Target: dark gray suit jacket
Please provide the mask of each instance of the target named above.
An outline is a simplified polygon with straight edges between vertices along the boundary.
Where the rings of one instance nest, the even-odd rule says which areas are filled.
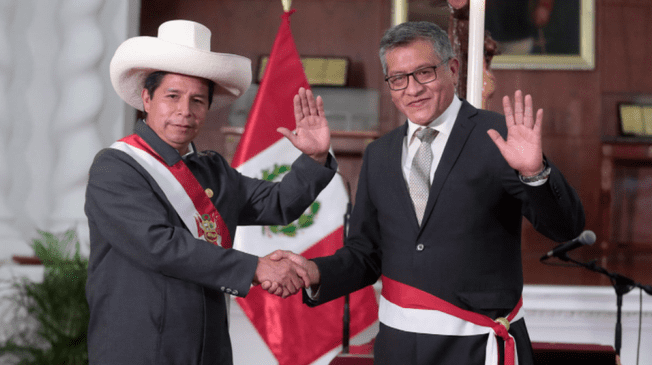
[[[234,249],[224,249],[192,236],[158,185],[140,165],[124,152],[106,148],[98,153],[90,170],[85,209],[89,221],[91,245],[88,280],[86,288],[90,311],[88,342],[90,363],[95,365],[144,364],[212,365],[232,363],[231,345],[228,333],[225,293],[241,296],[248,294],[257,264],[257,257]],[[270,224],[286,224],[299,217],[334,176],[337,165],[329,155],[329,167],[321,166],[305,155],[298,158],[281,183],[274,183],[245,177],[229,166],[223,157],[211,150],[184,156],[184,161],[202,186],[213,190],[214,195],[211,199],[234,237],[237,225]],[[144,122],[138,121],[135,130],[170,166],[181,159],[178,152],[164,142]]]
[[[515,307],[522,293],[521,229],[523,216],[529,220],[537,231],[556,241],[569,240],[581,234],[585,221],[584,212],[579,197],[555,166],[548,160],[552,172],[547,183],[538,187],[528,186],[519,180],[517,172],[508,165],[486,131],[493,128],[506,136],[505,118],[501,114],[477,109],[464,101],[436,171],[422,225],[418,225],[401,166],[402,145],[407,129],[407,123],[370,144],[365,153],[354,207],[350,221],[349,237],[344,247],[332,256],[314,259],[321,273],[319,299],[316,303],[303,295],[309,306],[323,303],[376,282],[381,274],[437,296],[459,307],[496,318],[507,314]],[[376,339],[375,360],[377,364],[483,364],[486,335],[463,338],[416,334],[399,331],[382,325]],[[532,364],[531,348],[524,322],[520,321],[509,330],[516,335],[521,365]]]

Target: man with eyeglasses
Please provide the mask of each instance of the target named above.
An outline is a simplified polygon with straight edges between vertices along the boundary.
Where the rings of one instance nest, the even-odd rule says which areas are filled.
[[[575,238],[583,231],[585,216],[579,197],[552,162],[543,156],[541,145],[542,109],[533,114],[532,98],[516,91],[513,108],[509,96],[503,99],[505,115],[477,109],[455,95],[459,66],[445,31],[430,22],[407,22],[389,29],[381,40],[380,57],[394,104],[408,119],[406,123],[371,143],[365,151],[348,236],[344,247],[331,256],[306,260],[287,251],[275,258],[288,257],[307,268],[312,286],[304,292],[304,301],[310,305],[319,305],[382,280],[379,316],[380,328],[374,344],[374,364],[402,364],[475,365],[504,363],[533,364],[531,345],[521,311],[523,282],[520,244],[522,217],[526,217],[540,233],[558,242]]]

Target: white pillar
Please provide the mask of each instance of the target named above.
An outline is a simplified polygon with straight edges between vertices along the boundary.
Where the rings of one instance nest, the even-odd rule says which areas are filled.
[[[467,101],[477,108],[482,108],[483,63],[484,51],[484,31],[485,9],[485,0],[470,0],[469,26],[468,59],[467,89],[466,93]]]

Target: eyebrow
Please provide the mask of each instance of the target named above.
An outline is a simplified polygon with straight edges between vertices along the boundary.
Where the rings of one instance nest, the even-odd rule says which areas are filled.
[[[411,71],[410,72],[404,71],[397,71],[393,73],[389,72],[387,76],[392,77],[390,76],[404,75],[408,74],[420,69],[428,67],[432,67],[435,66],[430,64],[430,63],[425,63],[418,66]]]
[[[193,98],[199,97],[208,99],[208,94],[197,93],[195,94],[191,94],[190,97]],[[166,92],[179,93],[181,92],[177,89],[173,88],[168,88],[167,90],[166,88]]]

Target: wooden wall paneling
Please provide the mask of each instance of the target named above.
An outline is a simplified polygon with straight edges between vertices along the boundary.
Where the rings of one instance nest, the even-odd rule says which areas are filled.
[[[611,142],[603,144],[602,180],[601,189],[601,234],[600,247],[602,251],[600,264],[610,271],[619,273],[645,285],[652,283],[652,230],[652,154],[652,146],[648,143],[624,142]]]
[[[587,228],[596,231],[599,224],[597,217],[599,202],[600,124],[601,106],[595,101],[600,99],[600,80],[598,71],[520,70],[493,70],[496,80],[496,89],[486,108],[502,113],[502,96],[507,95],[513,99],[514,92],[518,89],[532,96],[535,108],[544,108],[543,141],[544,153],[563,173],[581,197],[587,216]],[[539,263],[539,258],[557,244],[536,232],[529,223],[525,223],[523,237],[524,280],[529,284],[547,284],[574,285],[598,283],[598,279],[589,274],[576,269],[563,269]],[[573,254],[581,256],[601,253],[598,250],[584,250]]]
[[[599,51],[598,55],[599,62],[603,65],[601,75],[604,92],[640,92],[649,93],[652,88],[652,74],[651,70],[652,50],[652,25],[649,21],[652,17],[652,2],[644,0],[636,1],[622,1],[597,2],[601,5],[597,16],[599,28]]]

